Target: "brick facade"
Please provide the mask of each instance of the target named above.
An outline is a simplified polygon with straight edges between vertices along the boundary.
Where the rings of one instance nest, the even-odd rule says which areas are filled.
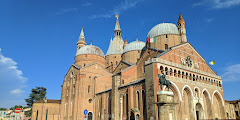
[[[85,118],[92,120],[159,120],[159,113],[157,103],[158,101],[157,92],[161,91],[159,83],[158,74],[162,75],[165,74],[167,80],[171,81],[170,91],[173,92],[173,100],[176,104],[174,108],[174,118],[178,120],[209,119],[223,119],[227,118],[227,113],[225,109],[229,111],[231,104],[225,104],[221,77],[216,75],[203,58],[186,39],[185,21],[180,16],[179,18],[177,30],[181,33],[177,34],[167,34],[156,36],[157,40],[155,43],[146,43],[147,48],[142,50],[134,50],[121,54],[111,54],[104,57],[94,54],[83,54],[75,56],[75,63],[71,66],[64,79],[62,87],[61,102],[53,105],[46,102],[44,106],[53,106],[54,109],[48,107],[48,110],[60,111],[57,113],[53,113],[59,115],[60,120],[81,120]],[[40,109],[40,106],[44,103],[34,103],[33,110]],[[120,25],[115,35],[121,38]],[[84,110],[88,110],[87,115],[84,115]],[[46,114],[39,112],[40,116],[44,116]],[[163,87],[163,91],[167,91],[167,87]],[[123,43],[119,43],[120,48]],[[34,119],[34,113],[32,117]]]

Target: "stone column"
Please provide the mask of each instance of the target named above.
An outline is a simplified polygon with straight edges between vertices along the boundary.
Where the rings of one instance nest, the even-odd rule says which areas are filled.
[[[159,120],[173,120],[177,119],[175,117],[175,107],[177,103],[174,102],[174,96],[173,92],[167,91],[159,91],[157,92],[158,98],[158,103],[157,101],[158,109]]]

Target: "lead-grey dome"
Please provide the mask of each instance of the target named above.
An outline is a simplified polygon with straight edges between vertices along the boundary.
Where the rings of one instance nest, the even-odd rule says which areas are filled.
[[[104,53],[103,52],[99,47],[92,45],[87,45],[85,46],[84,46],[77,51],[76,56],[78,55],[85,54],[93,54],[98,55],[104,57]]]
[[[152,28],[149,32],[147,36],[147,38],[150,38],[165,34],[177,34],[178,36],[179,32],[178,29],[176,25],[171,23],[161,23],[157,25]]]
[[[130,43],[126,46],[124,48],[123,53],[130,51],[137,50],[142,50],[145,46],[146,43],[141,41],[137,41],[139,40],[135,41],[134,41]]]

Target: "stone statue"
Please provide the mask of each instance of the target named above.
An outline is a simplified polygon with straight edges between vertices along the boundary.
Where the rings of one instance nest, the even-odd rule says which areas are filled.
[[[162,85],[166,85],[168,89],[169,92],[169,88],[171,84],[171,83],[168,79],[167,81],[165,77],[167,76],[163,74],[162,76],[159,74],[158,73],[159,82],[161,90],[162,90]]]

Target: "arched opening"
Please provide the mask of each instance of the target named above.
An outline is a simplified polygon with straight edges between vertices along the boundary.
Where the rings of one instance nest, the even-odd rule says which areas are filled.
[[[169,70],[170,74],[171,77],[173,73],[173,72],[172,68],[170,68],[170,72]]]
[[[92,112],[88,112],[87,119],[88,120],[93,120],[93,113]]]
[[[168,46],[169,45],[165,44],[165,50],[168,50]]]
[[[179,69],[178,72],[178,78],[181,78],[181,73]]]
[[[184,72],[182,72],[182,78],[184,78]]]
[[[226,111],[227,117],[227,119],[230,119],[229,113],[227,112]]]
[[[182,116],[184,120],[186,119],[190,120],[194,119],[194,115],[193,117],[194,113],[193,110],[192,97],[192,93],[190,88],[189,87],[185,87],[183,91],[183,107],[182,105],[183,109],[182,107],[183,111],[182,114],[183,114]]]
[[[160,66],[160,71],[162,75],[164,73],[163,66]]]
[[[136,120],[139,120],[139,114],[136,115]]]
[[[168,69],[169,68],[165,67],[165,75],[168,75]]]
[[[213,109],[214,113],[213,116],[214,114],[213,118],[218,119],[223,119],[224,117],[224,113],[226,112],[223,111],[224,107],[222,103],[221,96],[220,97],[219,93],[215,92],[213,96]]]
[[[174,102],[178,103],[182,103],[179,101],[183,100],[181,98],[181,94],[177,86],[172,82],[171,81],[172,85],[170,85],[170,87],[169,91],[173,92],[174,96]],[[175,116],[178,117],[176,116],[181,116],[182,115],[181,111],[182,113],[182,109],[180,105],[181,104],[176,104],[175,111]],[[165,87],[164,91],[167,91],[168,89],[169,88]],[[158,112],[160,112],[159,110]]]
[[[135,120],[135,116],[133,112],[131,112],[130,119],[131,120]]]
[[[188,79],[188,73],[186,71],[186,79]]]
[[[203,115],[204,117],[203,109],[202,105],[199,103],[197,103],[195,108],[196,110],[196,120],[200,120],[204,118]]]
[[[205,90],[203,92],[203,96],[204,110],[205,118],[203,119],[208,119],[212,118],[212,113],[211,104],[209,96],[210,96],[208,92]]]
[[[140,95],[138,90],[136,93],[136,97],[137,101],[136,100],[137,104],[136,102],[138,110],[140,110]]]
[[[177,77],[177,71],[178,70],[174,69],[174,77]]]
[[[190,72],[189,77],[191,81],[192,79],[192,74]]]

